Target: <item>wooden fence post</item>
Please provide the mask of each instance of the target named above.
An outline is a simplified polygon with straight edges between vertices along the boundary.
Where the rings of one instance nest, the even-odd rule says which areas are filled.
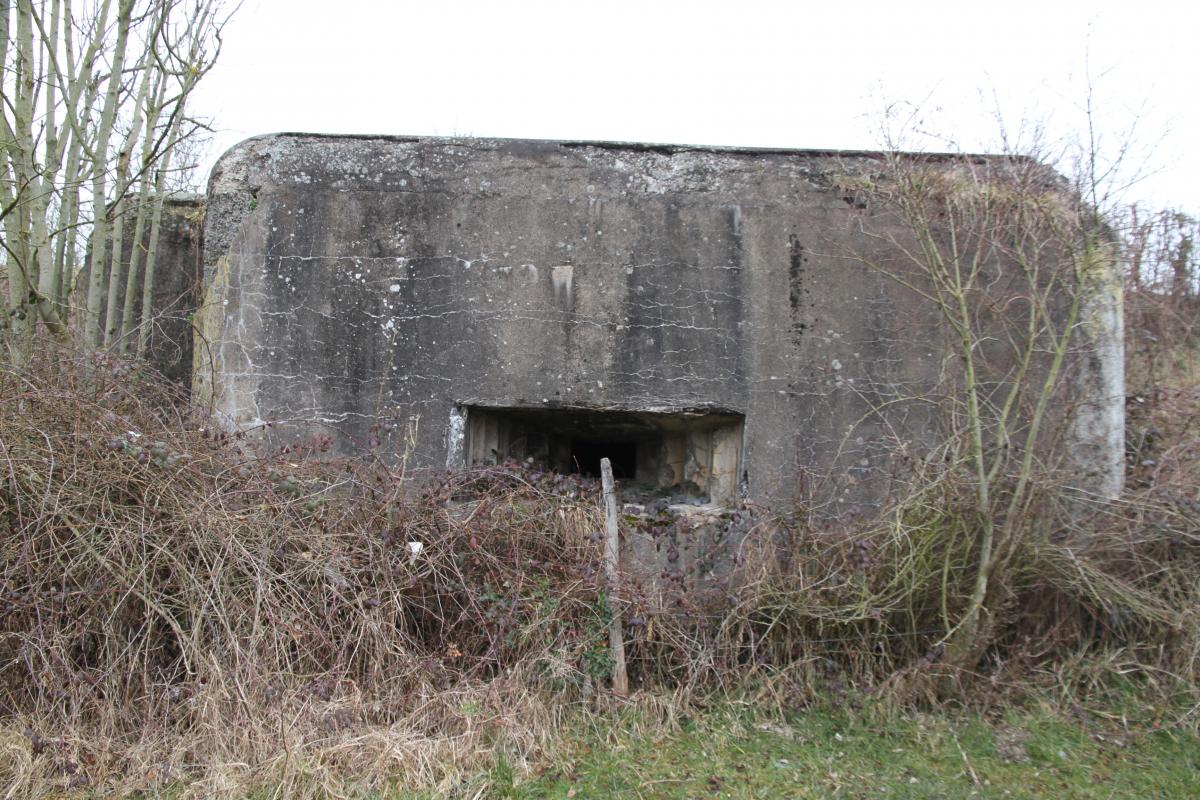
[[[616,600],[619,586],[618,570],[619,558],[619,536],[616,495],[611,464],[609,458],[602,458],[600,463],[606,522],[605,553],[605,572],[611,619],[609,631],[610,652],[613,662],[612,686],[615,695],[624,697],[628,694],[628,680],[624,647],[621,616]]]

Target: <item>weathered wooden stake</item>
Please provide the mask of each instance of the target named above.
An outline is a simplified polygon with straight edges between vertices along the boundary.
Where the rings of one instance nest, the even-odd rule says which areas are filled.
[[[619,539],[616,495],[611,464],[609,458],[602,458],[600,462],[603,494],[606,518],[605,565],[607,588],[611,618],[609,631],[610,651],[613,662],[613,672],[612,685],[614,694],[625,697],[628,693],[628,680],[623,638],[621,615],[616,603],[618,587]]]

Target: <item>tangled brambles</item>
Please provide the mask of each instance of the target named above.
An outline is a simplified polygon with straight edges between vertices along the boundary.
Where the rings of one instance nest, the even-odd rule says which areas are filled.
[[[631,565],[616,598],[604,588],[598,486],[592,481],[507,465],[403,480],[402,458],[382,458],[385,436],[361,459],[329,459],[320,441],[267,454],[192,417],[169,389],[128,360],[58,354],[0,374],[0,778],[17,796],[35,797],[75,787],[118,796],[172,785],[198,796],[242,796],[264,785],[288,797],[339,796],[401,784],[442,796],[475,795],[499,760],[519,771],[554,754],[558,730],[571,715],[609,705],[607,627],[614,609],[625,616],[630,675],[645,704],[668,719],[670,700],[736,690],[793,710],[822,693],[894,691],[901,699],[939,666],[938,646],[970,591],[974,525],[952,476],[923,474],[880,520],[847,528],[750,509],[734,509],[702,523],[715,545],[690,564],[672,552],[698,522],[662,509],[624,519],[661,557],[653,570]],[[1198,567],[1196,524],[1175,506],[1131,502],[1101,509],[1088,525],[1062,526],[1024,544],[1006,572],[1010,614],[991,628],[989,677],[998,684],[1075,669],[1081,684],[1100,680],[1083,654],[1103,652],[1195,686]]]

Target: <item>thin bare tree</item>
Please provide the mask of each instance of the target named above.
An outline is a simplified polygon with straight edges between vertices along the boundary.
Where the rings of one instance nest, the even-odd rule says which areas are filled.
[[[26,357],[39,327],[62,340],[72,339],[87,347],[129,348],[137,325],[149,323],[149,309],[137,315],[137,304],[148,296],[140,282],[153,279],[154,247],[145,243],[147,229],[154,240],[175,150],[205,130],[186,111],[193,89],[215,62],[225,21],[219,0],[0,0],[0,81],[5,99],[0,115],[0,212],[3,216],[3,254],[8,291],[3,331],[11,358]],[[81,272],[88,278],[78,297],[72,291]]]
[[[999,577],[1022,546],[1047,526],[1041,503],[1061,468],[1076,468],[1065,457],[1082,418],[1098,414],[1071,392],[1083,379],[1063,380],[1070,369],[1087,369],[1089,351],[1121,333],[1092,324],[1109,289],[1119,294],[1118,246],[1115,232],[1092,202],[1095,195],[1083,193],[1036,158],[1024,155],[924,157],[892,151],[885,153],[883,169],[871,175],[844,175],[845,189],[870,199],[872,214],[858,216],[859,233],[874,244],[852,257],[915,294],[940,322],[950,352],[939,393],[946,423],[938,459],[969,496],[973,558],[971,589],[965,598],[944,599],[946,661],[958,667],[973,668],[989,641],[994,621],[1009,598]],[[1096,466],[1097,473],[1115,474],[1118,490],[1120,463]]]

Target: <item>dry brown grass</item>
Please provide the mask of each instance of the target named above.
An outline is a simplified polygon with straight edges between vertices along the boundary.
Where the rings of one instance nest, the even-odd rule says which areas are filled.
[[[333,465],[290,451],[270,458],[188,423],[162,386],[122,360],[65,358],[4,375],[0,425],[3,627],[0,631],[0,708],[6,719],[0,782],[18,797],[36,796],[59,785],[91,785],[107,795],[187,780],[196,796],[235,795],[259,785],[282,786],[291,797],[373,786],[396,777],[449,794],[495,749],[519,763],[543,753],[558,719],[595,689],[595,677],[583,671],[590,653],[602,650],[594,498],[581,486],[535,486],[502,472],[450,476],[418,492],[375,458]],[[537,604],[554,599],[552,615]]]
[[[515,468],[491,468],[405,480],[402,459],[378,457],[391,446],[403,456],[404,431],[377,431],[377,448],[354,460],[328,459],[321,441],[266,454],[245,441],[208,431],[165,386],[126,360],[61,352],[0,372],[0,780],[9,797],[42,797],[73,787],[111,797],[170,786],[185,796],[238,797],[264,788],[286,797],[341,797],[398,784],[437,797],[474,797],[487,790],[489,767],[501,761],[518,771],[553,758],[562,726],[622,706],[607,692],[609,604],[625,611],[635,703],[655,725],[670,726],[680,706],[714,694],[748,693],[766,706],[794,710],[825,694],[889,693],[900,703],[927,696],[939,671],[939,643],[970,592],[975,533],[961,485],[949,474],[924,471],[879,521],[840,528],[744,509],[726,518],[732,576],[699,592],[628,577],[618,599],[603,593],[598,492],[594,482]],[[1181,477],[1101,508],[1089,519],[1053,514],[1053,493],[1035,510],[1048,520],[1003,576],[1012,597],[993,635],[984,676],[955,675],[957,686],[1015,692],[1038,680],[1096,689],[1122,669],[1178,690],[1196,687],[1200,534]]]

